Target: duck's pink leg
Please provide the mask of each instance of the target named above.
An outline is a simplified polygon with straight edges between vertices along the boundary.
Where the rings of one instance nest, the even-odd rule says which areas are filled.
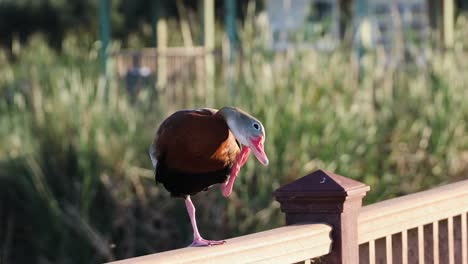
[[[245,163],[246,162],[250,152],[249,148],[245,146],[243,146],[241,151],[236,158],[236,161],[235,161],[230,174],[229,178],[226,182],[221,184],[221,189],[223,197],[227,197],[231,194],[234,182],[237,176],[240,169]]]
[[[194,206],[190,198],[190,196],[185,197],[185,202],[190,219],[192,225],[193,231],[194,241],[188,246],[193,247],[207,246],[224,244],[226,242],[224,241],[223,241],[206,240],[202,238],[198,230],[196,221],[195,212],[196,211]]]

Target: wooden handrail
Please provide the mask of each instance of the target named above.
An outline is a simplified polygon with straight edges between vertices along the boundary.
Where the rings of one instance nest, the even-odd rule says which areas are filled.
[[[465,180],[429,190],[392,199],[387,200],[374,204],[363,207],[358,218],[358,240],[360,244],[427,224],[461,214],[468,211],[468,180]]]
[[[227,243],[221,246],[206,247],[200,248],[185,248],[154,254],[113,262],[113,264],[138,264],[161,263],[251,263],[293,263],[324,255],[330,252],[332,241],[330,235],[332,228],[324,224],[304,224],[287,226],[226,240]]]

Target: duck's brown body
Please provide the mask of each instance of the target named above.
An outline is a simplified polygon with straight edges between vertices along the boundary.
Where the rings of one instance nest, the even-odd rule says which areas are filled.
[[[163,183],[166,189],[174,196],[183,197],[195,194],[206,189],[212,185],[225,182],[240,151],[239,145],[223,117],[217,114],[217,110],[209,109],[197,109],[195,110],[183,110],[176,112],[163,121],[157,132],[150,151],[157,161],[155,172],[156,181]]]

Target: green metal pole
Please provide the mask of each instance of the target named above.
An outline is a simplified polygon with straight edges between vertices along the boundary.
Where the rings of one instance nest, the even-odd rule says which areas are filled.
[[[367,11],[367,1],[365,0],[355,0],[354,3],[354,28],[359,29],[360,29],[361,24],[366,15]],[[360,42],[360,39],[357,39],[358,41],[356,49],[356,52],[359,59],[360,59],[363,53],[363,48]],[[355,37],[359,37],[357,34]],[[358,33],[360,32],[355,32]]]
[[[236,23],[235,25],[236,17],[236,1],[234,0],[225,0],[224,6],[225,8],[225,29],[229,42],[229,61],[232,62],[234,52],[237,44],[236,33]]]
[[[198,45],[204,46],[204,41],[205,41],[204,37],[205,31],[204,10],[204,0],[198,0],[197,3],[197,8],[198,20],[200,24],[200,33],[197,38]]]
[[[227,57],[228,62],[226,74],[226,82],[228,90],[231,95],[230,97],[233,101],[235,94],[234,84],[233,86],[234,64],[233,66],[237,43],[236,34],[236,0],[224,0],[225,18],[225,30],[229,43],[229,49],[227,53],[228,59]]]
[[[151,17],[151,34],[152,32],[151,39],[151,45],[152,47],[156,47],[157,43],[157,25],[159,17],[160,7],[160,1],[154,0],[156,1],[152,1],[151,8],[152,8]]]
[[[106,74],[107,66],[106,68],[107,64],[108,50],[107,52],[110,36],[109,13],[109,0],[100,0],[99,5],[99,19],[100,29],[99,31],[101,43],[100,52],[99,56],[101,65],[101,69],[104,74]]]

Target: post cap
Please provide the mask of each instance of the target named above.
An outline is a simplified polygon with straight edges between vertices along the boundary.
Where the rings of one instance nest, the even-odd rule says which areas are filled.
[[[309,208],[314,204],[319,207],[326,206],[334,206],[352,198],[362,198],[370,188],[369,186],[355,180],[322,170],[318,170],[316,171],[277,189],[274,193],[276,200],[282,204],[282,207],[291,207],[288,205],[300,206],[300,204],[307,205]],[[320,202],[321,206],[316,202]]]

